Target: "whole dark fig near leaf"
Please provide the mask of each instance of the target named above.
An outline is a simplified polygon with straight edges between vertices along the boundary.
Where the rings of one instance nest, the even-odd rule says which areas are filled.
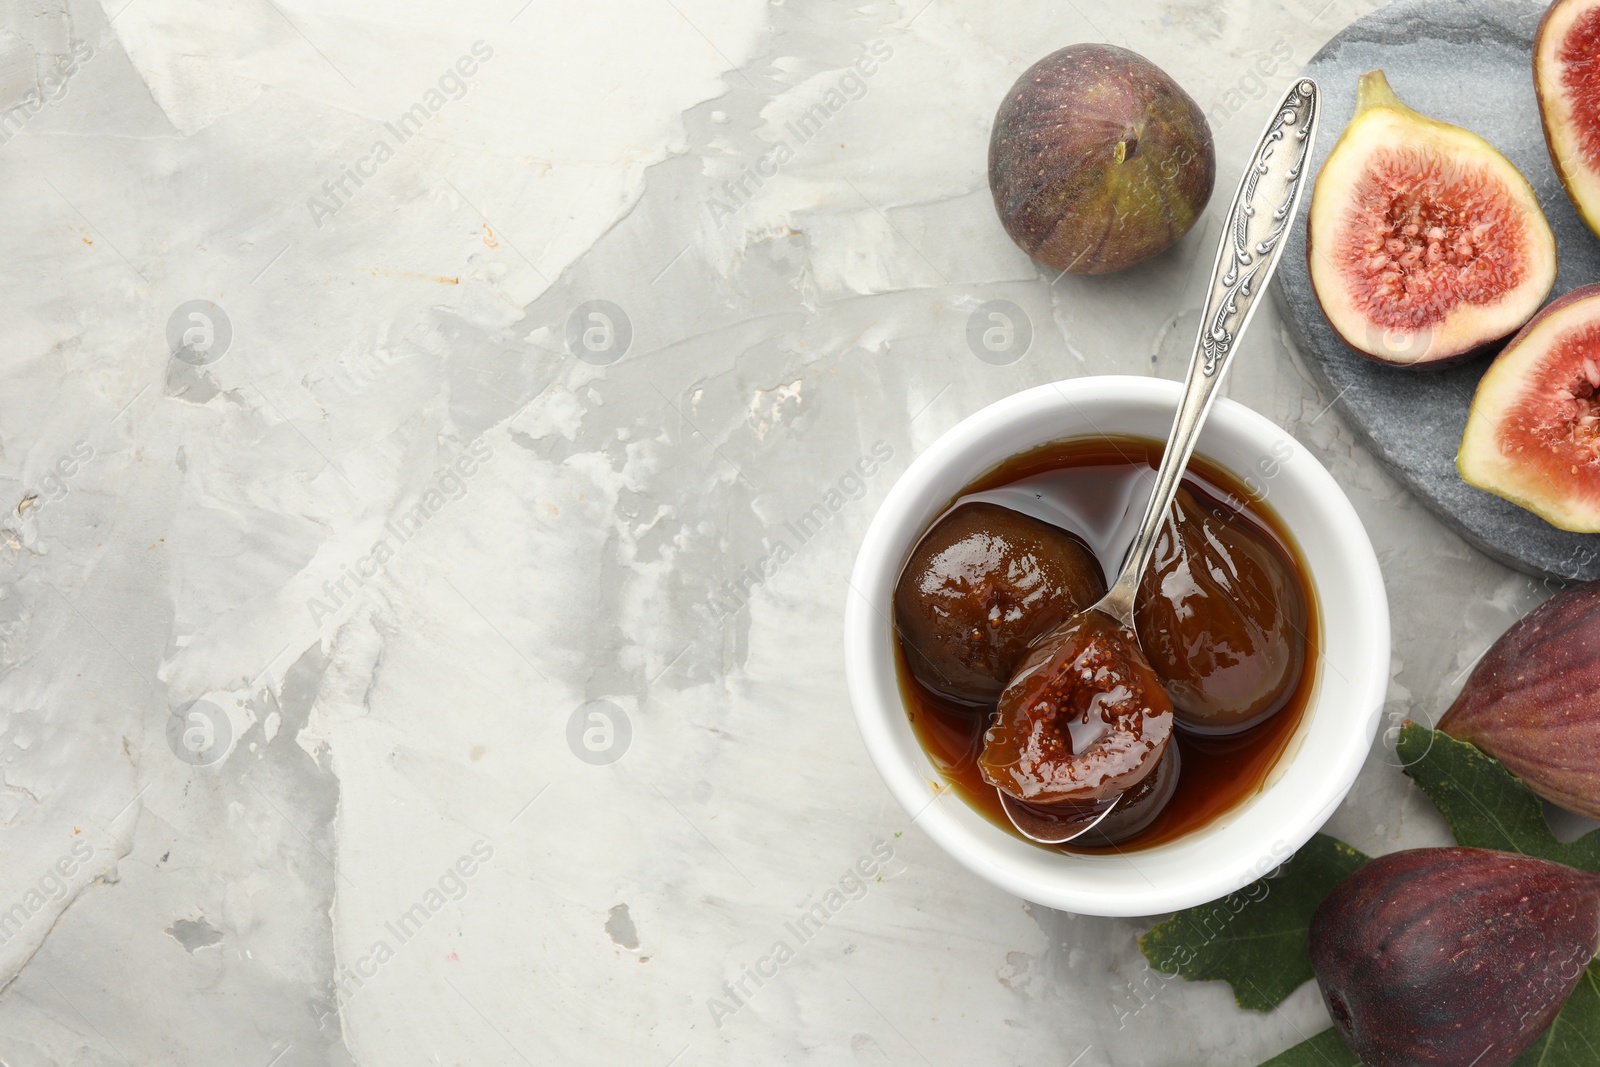
[[[1418,1065],[1507,1067],[1550,1025],[1600,944],[1600,876],[1520,854],[1453,846],[1403,851],[1375,859],[1339,884],[1314,913],[1310,927],[1311,960],[1320,990],[1338,1031],[1362,1062],[1373,1067],[1414,1067]]]
[[[1442,731],[1479,747],[1524,781],[1538,795],[1562,808],[1600,820],[1600,581],[1561,592],[1512,626],[1486,653],[1471,674],[1460,696],[1437,724]]]

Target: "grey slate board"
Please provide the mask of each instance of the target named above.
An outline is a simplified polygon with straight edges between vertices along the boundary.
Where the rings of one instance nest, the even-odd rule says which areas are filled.
[[[1532,78],[1531,42],[1547,4],[1514,0],[1400,0],[1347,26],[1308,63],[1304,72],[1322,86],[1325,106],[1314,163],[1318,171],[1353,113],[1357,79],[1367,70],[1383,68],[1400,99],[1422,113],[1471,129],[1500,149],[1531,182],[1556,236],[1560,269],[1552,297],[1600,279],[1600,240],[1581,222],[1555,173],[1545,145]],[[1408,369],[1384,366],[1358,355],[1335,334],[1318,306],[1309,281],[1302,214],[1273,286],[1280,310],[1320,387],[1369,447],[1446,524],[1487,555],[1532,576],[1587,580],[1600,578],[1600,536],[1561,532],[1523,509],[1463,483],[1455,468],[1455,457],[1477,382],[1491,361],[1487,355],[1455,367]]]

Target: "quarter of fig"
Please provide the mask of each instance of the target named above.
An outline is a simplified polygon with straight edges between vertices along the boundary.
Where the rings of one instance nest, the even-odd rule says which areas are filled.
[[[894,601],[895,625],[901,637],[911,672],[924,685],[956,700],[976,704],[993,704],[1032,642],[1099,599],[1105,590],[1103,571],[1089,551],[1062,529],[994,504],[973,503],[958,507],[934,526],[918,544],[897,583]]]
[[[1491,850],[1451,847],[1403,851],[1375,859],[1339,884],[1315,911],[1310,924],[1310,959],[1327,1008],[1346,1044],[1370,1067],[1507,1067],[1549,1026],[1600,945],[1600,876],[1543,860]]]
[[[1538,795],[1562,808],[1600,820],[1600,659],[1600,583],[1589,583],[1559,593],[1513,625],[1478,662],[1458,698],[1437,724],[1452,737],[1471,743],[1499,761]]]
[[[1583,533],[1600,532],[1600,284],[1571,291],[1545,308],[1505,347],[1479,382],[1457,457],[1457,468],[1465,481],[1525,507],[1558,528]]]
[[[1107,801],[1136,787],[1155,769],[1170,739],[1173,721],[1172,705],[1133,634],[1099,611],[1089,610],[1039,640],[1001,694],[993,725],[986,733],[979,764],[983,779],[1016,799],[1038,804]]]
[[[1371,71],[1360,79],[1356,114],[1333,149],[1317,178],[1308,215],[1308,258],[1313,289],[1331,325],[1356,351],[1387,364],[1416,365],[1453,359],[1512,334],[1536,312],[1555,282],[1555,241],[1529,183],[1501,153],[1475,133],[1419,114],[1397,99],[1382,71]]]
[[[1282,709],[1296,691],[1305,664],[1308,607],[1301,588],[1285,561],[1250,527],[1202,504],[1186,489],[1180,488],[1141,584],[1136,620],[1142,648],[1174,704],[1177,727],[1196,733],[1229,735],[1256,725]]]
[[[1554,166],[1577,210],[1593,231],[1600,235],[1600,0],[1557,0],[1548,9],[1538,29],[1534,46],[1534,75],[1545,135]]]
[[[989,153],[989,181],[997,212],[1008,234],[1031,257],[1055,269],[1080,274],[1102,274],[1122,269],[1160,253],[1175,243],[1197,222],[1211,195],[1215,177],[1215,153],[1209,124],[1196,102],[1162,70],[1134,52],[1105,44],[1077,44],[1058,50],[1027,69],[1003,99],[993,124]]]

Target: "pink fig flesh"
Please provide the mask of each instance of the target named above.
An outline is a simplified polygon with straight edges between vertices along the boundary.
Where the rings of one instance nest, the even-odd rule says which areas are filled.
[[[1588,285],[1565,294],[1542,309],[1504,349],[1478,383],[1456,464],[1464,481],[1520,505],[1562,530],[1589,533],[1600,532],[1600,285]]]
[[[1508,1067],[1530,1046],[1554,1019],[1600,944],[1600,876],[1518,854],[1452,846],[1404,851],[1376,859],[1339,884],[1314,913],[1310,929],[1311,958],[1317,981],[1335,1025],[1350,1048],[1370,1067],[1461,1066]]]
[[[1500,762],[1538,795],[1562,808],[1600,820],[1600,581],[1563,591],[1513,625],[1480,660],[1459,696],[1437,725],[1444,733],[1475,745]]]
[[[1308,212],[1307,251],[1313,289],[1333,329],[1359,353],[1387,364],[1413,366],[1459,359],[1513,333],[1537,311],[1556,281],[1555,241],[1532,187],[1509,160],[1476,133],[1415,112],[1399,99],[1380,70],[1360,78],[1356,114],[1319,171]]]
[[[1600,0],[1555,0],[1542,19],[1534,44],[1535,82],[1547,144],[1557,172],[1580,215],[1595,232],[1600,234]]]

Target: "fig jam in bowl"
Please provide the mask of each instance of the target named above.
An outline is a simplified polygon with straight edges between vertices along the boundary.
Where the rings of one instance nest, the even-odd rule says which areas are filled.
[[[1192,501],[1274,543],[1305,602],[1303,674],[1274,716],[1228,738],[1177,734],[1183,764],[1176,791],[1149,828],[1113,845],[1043,846],[1025,839],[1002,816],[997,795],[976,772],[977,757],[992,710],[942,699],[913,678],[894,625],[896,585],[924,536],[962,503],[998,504],[1066,528],[1113,573],[1117,531],[1131,533],[1148,494],[1148,482],[1126,477],[1158,457],[1181,392],[1181,383],[1153,378],[1093,377],[1053,383],[1010,396],[974,414],[941,436],[900,477],[871,523],[853,571],[845,618],[846,669],[858,726],[879,773],[916,824],[967,868],[1008,891],[1040,904],[1082,914],[1144,917],[1224,897],[1276,867],[1309,839],[1348,793],[1372,744],[1386,691],[1390,658],[1388,603],[1373,548],[1348,499],[1317,460],[1271,421],[1229,400],[1219,400],[1200,439],[1191,475]],[[1041,478],[1089,507],[1079,515]]]

